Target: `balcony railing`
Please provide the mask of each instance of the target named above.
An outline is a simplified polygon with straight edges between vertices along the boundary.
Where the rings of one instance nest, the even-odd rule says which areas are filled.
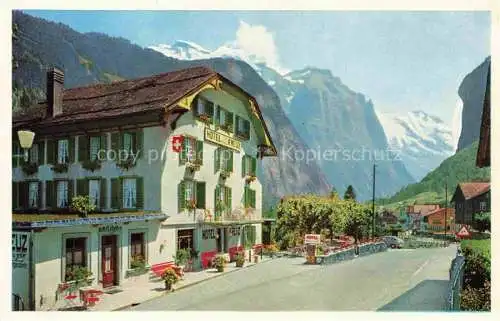
[[[204,215],[197,215],[198,222],[212,222],[217,223],[215,222],[225,223],[238,222],[257,221],[262,218],[260,211],[255,209],[249,208],[248,209],[242,208],[237,208],[230,212],[225,212],[221,214],[214,214],[214,210],[205,210]]]

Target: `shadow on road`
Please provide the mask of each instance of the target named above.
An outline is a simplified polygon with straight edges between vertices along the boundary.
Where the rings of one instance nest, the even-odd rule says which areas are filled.
[[[449,281],[445,280],[424,280],[411,289],[407,291],[387,304],[378,309],[377,311],[442,311],[446,310],[447,290]]]

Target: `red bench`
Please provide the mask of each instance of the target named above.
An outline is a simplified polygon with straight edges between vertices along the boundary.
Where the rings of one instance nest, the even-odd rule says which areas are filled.
[[[151,272],[157,277],[161,277],[164,271],[168,268],[173,268],[176,273],[179,277],[183,277],[183,273],[182,269],[174,264],[174,262],[165,262],[161,263],[155,264],[151,266]]]

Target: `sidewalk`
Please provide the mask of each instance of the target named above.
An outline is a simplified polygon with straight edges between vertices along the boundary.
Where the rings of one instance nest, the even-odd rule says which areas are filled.
[[[127,308],[169,293],[164,290],[164,284],[162,280],[158,279],[151,279],[151,272],[140,276],[134,277],[124,282],[119,288],[124,291],[113,294],[102,294],[100,302],[93,307],[89,307],[86,311],[111,311],[122,310]],[[264,256],[262,260],[257,263],[253,263],[245,262],[244,268],[236,268],[234,263],[227,264],[224,272],[218,273],[215,269],[211,269],[195,272],[186,272],[183,279],[173,286],[173,292],[181,289],[213,278],[222,276],[227,274],[263,263],[272,259]]]

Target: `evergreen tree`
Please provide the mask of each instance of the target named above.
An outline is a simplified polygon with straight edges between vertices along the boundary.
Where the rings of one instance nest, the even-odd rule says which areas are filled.
[[[348,200],[348,199],[352,200],[356,200],[356,195],[354,189],[352,185],[349,185],[346,190],[344,196],[344,200]]]

